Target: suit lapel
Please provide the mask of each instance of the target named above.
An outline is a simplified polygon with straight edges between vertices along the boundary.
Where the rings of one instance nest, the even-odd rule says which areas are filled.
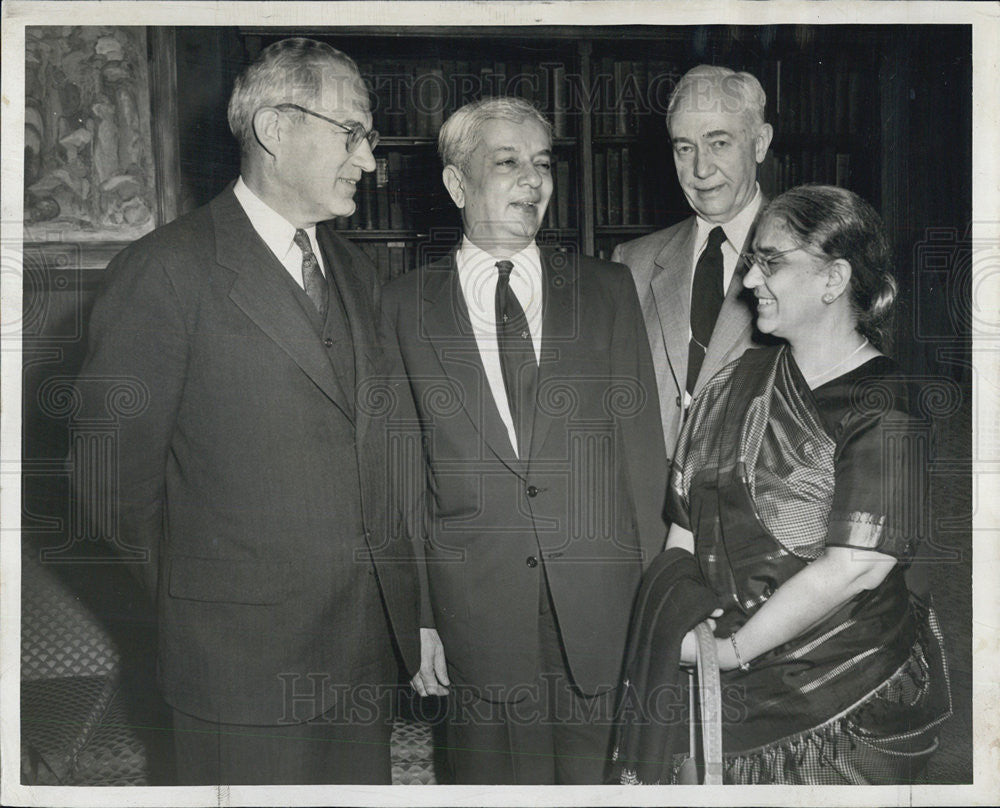
[[[433,347],[447,382],[458,399],[476,431],[480,434],[486,447],[502,462],[517,473],[523,474],[525,464],[516,456],[492,395],[459,282],[454,252],[446,258],[420,269],[421,279],[423,315],[420,319],[423,332],[419,337],[428,340]]]
[[[377,339],[374,331],[375,325],[370,301],[372,280],[361,277],[350,251],[333,231],[330,223],[322,223],[316,229],[317,239],[324,256],[326,268],[336,284],[336,289],[331,288],[331,294],[340,293],[348,323],[352,343],[354,366],[355,390],[362,390],[375,371],[376,363],[373,354],[377,347]],[[357,414],[358,440],[362,439],[369,420],[365,415],[365,411],[363,407]]]
[[[706,382],[712,378],[719,370],[745,348],[752,332],[752,314],[745,301],[740,298],[743,291],[741,265],[743,261],[742,256],[731,281],[712,334],[708,349],[695,386],[694,394],[697,395]]]
[[[690,292],[692,280],[692,261],[696,228],[694,217],[690,217],[686,224],[663,247],[654,260],[656,269],[650,284],[667,360],[672,376],[672,384],[678,395],[684,396],[687,375],[688,353],[688,325],[690,318]],[[663,391],[663,380],[658,377],[658,383]]]
[[[264,333],[278,345],[347,417],[353,420],[348,399],[308,316],[296,300],[283,275],[286,271],[260,238],[230,189],[211,202],[216,238],[216,261],[237,274],[228,296]]]
[[[530,463],[531,458],[537,455],[544,443],[554,420],[551,406],[545,406],[544,402],[554,393],[547,386],[548,379],[563,377],[557,371],[560,361],[571,344],[575,331],[580,325],[575,318],[580,308],[575,305],[579,291],[577,280],[578,268],[576,262],[561,260],[555,263],[551,249],[540,250],[543,276],[543,296],[542,339],[530,449],[526,460]],[[564,254],[559,254],[560,260],[565,258]]]

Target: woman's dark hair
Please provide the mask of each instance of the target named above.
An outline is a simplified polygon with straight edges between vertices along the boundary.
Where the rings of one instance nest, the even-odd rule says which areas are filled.
[[[851,266],[850,303],[857,319],[857,330],[879,350],[886,351],[891,341],[892,318],[897,285],[891,272],[892,257],[883,222],[872,206],[853,192],[836,186],[802,185],[791,189],[774,199],[764,211],[762,218],[780,220],[787,228],[790,235],[803,246],[817,249],[832,259],[845,259]]]

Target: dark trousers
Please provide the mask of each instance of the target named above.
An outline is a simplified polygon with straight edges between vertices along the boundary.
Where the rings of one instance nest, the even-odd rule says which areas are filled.
[[[392,696],[390,688],[384,687],[379,695],[377,712],[372,721],[345,723],[330,712],[298,725],[254,726],[214,723],[173,710],[175,747],[179,785],[238,784],[391,784],[390,742],[392,715]]]
[[[614,689],[591,697],[581,694],[572,682],[544,575],[539,616],[540,674],[538,680],[519,689],[517,701],[492,702],[475,697],[471,690],[461,693],[462,685],[453,680],[447,728],[448,759],[454,781],[459,784],[536,785],[565,784],[601,784],[604,780],[613,725]]]

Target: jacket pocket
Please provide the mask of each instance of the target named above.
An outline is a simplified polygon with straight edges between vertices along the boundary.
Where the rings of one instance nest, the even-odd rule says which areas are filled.
[[[289,563],[278,561],[261,562],[203,558],[187,556],[174,556],[170,559],[168,589],[170,597],[209,602],[223,602],[262,605],[281,603],[289,598]]]

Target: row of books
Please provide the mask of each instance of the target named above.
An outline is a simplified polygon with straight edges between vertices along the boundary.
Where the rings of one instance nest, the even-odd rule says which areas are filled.
[[[768,97],[768,116],[778,135],[861,136],[868,134],[869,128],[878,124],[869,120],[865,112],[876,108],[876,83],[870,73],[843,63],[813,64],[804,59],[780,59],[765,62],[760,77]]]
[[[650,215],[647,209],[647,176],[634,158],[634,149],[628,146],[596,148],[593,155],[594,174],[595,222],[596,226],[641,225],[650,224]]]
[[[358,64],[373,94],[372,102],[374,125],[383,136],[422,137],[436,138],[443,123],[452,113],[465,104],[484,97],[515,96],[526,99],[547,116],[553,126],[553,135],[559,138],[570,137],[575,134],[570,110],[579,109],[571,95],[572,86],[567,77],[566,65],[558,59],[539,63],[489,62],[477,63],[461,60],[423,60],[416,62],[370,62]]]
[[[356,211],[350,218],[339,218],[335,220],[336,229],[369,230],[409,230],[415,226],[403,195],[403,189],[411,186],[408,180],[412,175],[414,155],[390,152],[387,157],[376,157],[376,171],[363,174],[355,195]]]
[[[669,97],[682,73],[675,62],[659,60],[619,60],[609,57],[600,57],[593,60],[590,94],[592,105],[592,129],[594,136],[636,136],[642,118],[652,115],[661,120],[665,119]]]
[[[553,124],[555,138],[573,137],[577,130],[575,116],[590,109],[593,136],[635,136],[644,117],[665,118],[670,94],[681,74],[677,63],[661,60],[626,60],[603,57],[594,59],[589,85],[584,87],[581,75],[558,60],[530,63],[493,61],[481,63],[453,60],[365,63],[360,66],[373,92],[374,126],[385,136],[436,138],[446,117],[467,102],[488,96],[519,96],[534,104]],[[758,74],[768,96],[768,118],[779,134],[862,135],[866,130],[865,110],[873,105],[874,84],[869,77],[846,63],[811,63],[805,57],[764,61]]]
[[[843,187],[852,188],[852,175],[851,154],[844,152],[835,152],[831,150],[804,150],[799,153],[770,154],[761,166],[759,174],[759,180],[764,193],[770,196],[804,183],[834,184]]]
[[[573,181],[574,175],[571,169],[571,163],[566,159],[559,159],[554,162],[555,175],[554,180],[554,191],[547,209],[543,227],[547,228],[564,230],[578,228],[577,219],[576,189]]]

